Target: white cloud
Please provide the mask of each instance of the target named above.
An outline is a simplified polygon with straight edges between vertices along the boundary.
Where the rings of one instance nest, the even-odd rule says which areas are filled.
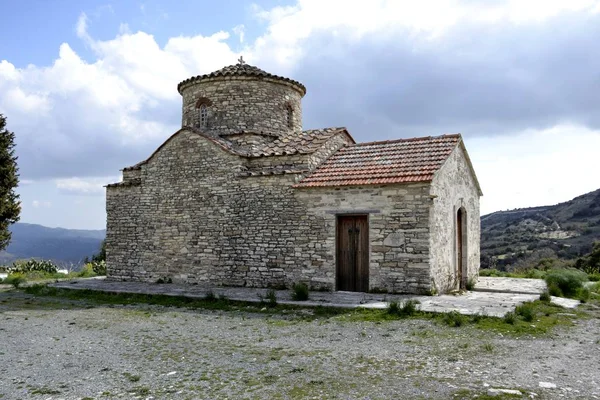
[[[245,32],[245,26],[242,24],[234,27],[232,30],[234,34],[238,35],[240,43],[244,44]]]
[[[35,208],[50,208],[52,205],[52,203],[48,201],[33,200],[32,202],[32,206]]]
[[[290,67],[304,55],[301,42],[312,35],[325,31],[346,37],[350,40],[358,40],[367,35],[375,34],[380,38],[414,36],[420,35],[429,39],[440,37],[450,29],[465,24],[479,23],[514,24],[538,23],[561,14],[572,12],[600,13],[600,1],[596,0],[507,0],[485,1],[435,0],[373,0],[366,3],[361,0],[299,0],[295,6],[281,6],[266,10],[254,5],[255,16],[269,23],[267,31],[255,44],[255,52],[262,58],[272,59],[276,62]]]
[[[481,200],[483,214],[503,209],[550,205],[569,200],[579,195],[600,188],[600,176],[596,173],[598,170],[597,151],[600,147],[600,131],[594,131],[581,126],[563,125],[544,130],[526,131],[514,136],[503,136],[472,138],[465,141],[485,196]]]
[[[17,68],[8,60],[0,60],[0,112],[7,116],[9,127],[17,133],[17,145],[22,177],[29,179],[44,177],[69,177],[76,169],[79,173],[98,175],[117,170],[142,158],[179,127],[180,97],[176,89],[177,83],[191,76],[233,64],[239,55],[231,50],[225,42],[229,37],[228,32],[218,32],[210,36],[182,36],[169,39],[164,47],[159,46],[153,36],[144,32],[129,33],[124,30],[112,40],[101,41],[89,36],[88,29],[89,20],[86,14],[81,14],[76,25],[77,34],[97,56],[93,62],[87,62],[78,55],[68,43],[63,43],[53,64],[49,66],[30,65],[25,68]],[[89,162],[101,154],[105,162]]]
[[[75,177],[56,180],[56,186],[58,190],[66,194],[85,195],[103,195],[105,191],[104,186],[109,183],[117,182],[120,178],[112,176],[113,177],[89,178],[85,178]]]

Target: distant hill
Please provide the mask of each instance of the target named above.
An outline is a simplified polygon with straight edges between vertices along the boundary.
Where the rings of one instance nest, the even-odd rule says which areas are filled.
[[[11,242],[5,251],[0,252],[0,265],[9,264],[18,259],[38,258],[52,260],[60,265],[79,264],[86,257],[90,257],[98,251],[105,236],[105,230],[79,230],[59,228],[51,228],[35,224],[17,223],[10,227],[12,234]]]
[[[537,207],[495,212],[481,217],[481,268],[510,269],[523,266],[534,265],[544,258],[556,258],[564,260],[572,260],[590,252],[594,241],[600,241],[600,189],[575,198],[569,201],[552,206]]]

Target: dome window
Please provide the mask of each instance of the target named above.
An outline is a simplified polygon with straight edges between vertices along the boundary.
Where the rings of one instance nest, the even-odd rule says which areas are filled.
[[[199,126],[204,129],[207,125],[208,117],[208,107],[204,104],[203,103],[200,107],[199,112]]]
[[[211,104],[210,100],[204,97],[203,97],[198,100],[196,104],[197,112],[196,127],[200,128],[204,128],[208,127],[209,107]]]
[[[294,124],[294,112],[292,107],[289,103],[286,107],[286,121],[287,125],[289,128],[293,128]]]

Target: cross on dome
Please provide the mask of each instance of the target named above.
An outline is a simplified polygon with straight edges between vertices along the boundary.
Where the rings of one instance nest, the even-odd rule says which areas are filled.
[[[243,56],[240,56],[239,60],[238,58],[238,63],[239,65],[243,65],[247,63],[243,60]]]

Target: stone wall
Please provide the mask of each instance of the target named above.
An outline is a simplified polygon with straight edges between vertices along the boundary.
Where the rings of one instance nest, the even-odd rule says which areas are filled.
[[[233,76],[207,79],[186,86],[182,89],[183,109],[182,126],[194,126],[206,132],[217,134],[234,134],[242,131],[269,134],[277,136],[290,131],[302,132],[302,115],[301,100],[304,94],[298,87],[290,83],[274,79],[245,76]],[[196,106],[199,99],[207,99],[208,119],[206,127],[200,126],[199,110]],[[291,126],[288,125],[288,106],[292,109],[293,120]]]
[[[336,224],[338,215],[353,214],[368,214],[370,247],[370,259],[369,286],[371,290],[380,290],[403,293],[429,293],[431,288],[431,279],[429,267],[429,215],[431,203],[429,199],[429,184],[418,184],[330,188],[312,188],[298,189],[295,195],[309,211],[305,218],[322,221],[323,229],[321,236],[325,239],[318,241],[313,239],[307,244],[309,251],[313,246],[321,251],[319,258],[309,265],[304,264],[302,275],[309,278],[313,285],[320,284],[330,288],[335,286]]]
[[[346,188],[292,189],[297,175],[290,174],[248,177],[239,177],[239,172],[246,167],[247,160],[229,153],[202,136],[183,130],[169,141],[135,173],[134,181],[107,187],[107,262],[109,278],[116,279],[154,281],[167,278],[186,283],[211,282],[215,284],[243,286],[289,286],[302,280],[315,288],[333,289],[335,285],[335,231],[337,214],[354,213],[368,213],[370,228],[370,288],[399,292],[428,292],[432,286],[429,268],[429,215],[431,203],[428,184],[395,185]],[[335,139],[331,145],[340,145]]]
[[[466,265],[467,279],[475,279],[478,275],[480,260],[480,224],[479,191],[466,159],[464,148],[460,144],[450,156],[444,165],[437,173],[432,182],[431,189],[431,194],[437,196],[433,201],[433,205],[430,230],[431,266],[436,289],[440,293],[446,292],[459,288],[459,282],[457,276],[457,235],[456,216],[459,208],[463,207],[466,212],[466,231],[463,236],[466,242],[467,252],[463,261]]]

